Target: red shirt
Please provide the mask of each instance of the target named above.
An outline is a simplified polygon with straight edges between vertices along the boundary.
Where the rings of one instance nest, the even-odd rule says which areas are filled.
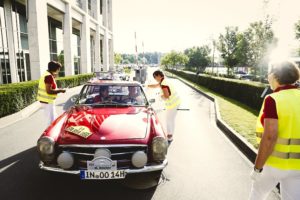
[[[100,95],[96,95],[98,96],[94,96],[96,97],[94,98],[93,103],[96,103],[105,101],[104,97],[101,97]]]
[[[163,85],[161,84],[163,82],[164,78],[162,78],[161,82],[160,81],[161,89],[167,88],[166,89],[168,90],[169,94],[170,95],[171,95],[171,91],[168,85]]]
[[[265,103],[263,113],[260,120],[263,126],[264,124],[264,119],[268,118],[269,119],[278,119],[277,111],[276,107],[276,103],[274,99],[270,96],[269,96],[265,99]],[[284,85],[286,86],[279,87],[275,90],[274,91],[274,92],[278,92],[282,90],[291,89],[297,88],[297,86],[291,85]]]
[[[57,86],[54,78],[53,75],[47,75],[49,76],[45,76],[44,82],[46,83],[44,84],[50,84],[52,89],[56,89]]]

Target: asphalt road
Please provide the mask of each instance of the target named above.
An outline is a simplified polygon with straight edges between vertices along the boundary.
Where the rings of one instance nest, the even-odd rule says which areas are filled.
[[[149,200],[206,200],[219,199],[238,200],[247,199],[250,190],[251,182],[249,176],[252,166],[217,128],[214,122],[214,110],[210,101],[176,79],[172,81],[181,95],[183,103],[181,107],[190,111],[179,111],[176,121],[176,128],[174,136],[174,140],[169,149],[168,156],[169,164],[165,170],[160,184],[157,188],[145,190],[138,190],[130,189],[119,183],[107,181],[81,181],[77,176],[48,173],[38,169],[38,159],[35,147],[37,139],[46,127],[42,111],[39,110],[29,117],[5,128],[0,129],[0,199],[28,199],[32,200],[39,199],[126,199]],[[80,88],[71,89],[66,95],[60,95],[57,102],[57,109],[60,114],[67,106],[64,102],[70,103],[69,98],[80,90]],[[268,199],[277,199],[273,193]]]

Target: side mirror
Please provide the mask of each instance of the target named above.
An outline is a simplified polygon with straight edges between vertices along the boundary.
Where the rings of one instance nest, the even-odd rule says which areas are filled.
[[[155,103],[155,99],[150,99],[149,102],[150,103],[152,104]]]
[[[79,95],[73,95],[75,96],[71,97],[71,102],[75,103],[78,99]]]

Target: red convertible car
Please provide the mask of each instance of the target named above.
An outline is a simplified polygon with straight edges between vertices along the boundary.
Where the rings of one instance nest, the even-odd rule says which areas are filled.
[[[166,156],[168,148],[168,144],[166,136],[154,110],[150,107],[152,102],[147,99],[143,90],[140,84],[136,82],[122,82],[97,80],[84,85],[76,100],[75,105],[56,119],[43,133],[37,142],[37,148],[40,158],[40,162],[39,167],[44,170],[78,175],[82,179],[130,179],[130,176],[134,177],[138,177],[143,174],[153,178],[158,182],[162,171],[167,166],[167,161]]]

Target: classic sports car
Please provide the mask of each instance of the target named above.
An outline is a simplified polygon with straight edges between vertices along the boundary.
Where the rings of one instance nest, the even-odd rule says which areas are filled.
[[[37,142],[37,148],[40,158],[40,162],[39,167],[44,170],[79,175],[81,179],[123,179],[138,176],[145,174],[155,179],[157,184],[163,169],[167,166],[166,156],[168,148],[168,143],[162,127],[143,90],[140,84],[136,82],[96,80],[95,81],[85,84],[77,98],[74,106],[60,116],[46,129]]]

